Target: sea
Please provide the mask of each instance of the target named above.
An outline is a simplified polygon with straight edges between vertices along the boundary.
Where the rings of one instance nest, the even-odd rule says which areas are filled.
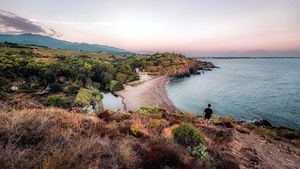
[[[209,60],[219,67],[210,71],[206,71],[200,75],[194,75],[190,77],[182,78],[175,78],[171,79],[167,87],[169,97],[176,107],[183,111],[192,112],[200,115],[203,111],[209,102],[215,114],[220,115],[230,115],[239,120],[255,120],[265,119],[275,126],[287,126],[294,129],[300,130],[300,58],[283,58],[261,59],[250,59],[213,59]]]

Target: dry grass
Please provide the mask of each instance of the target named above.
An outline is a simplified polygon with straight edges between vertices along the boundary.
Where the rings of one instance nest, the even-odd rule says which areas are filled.
[[[19,168],[26,169],[50,169],[79,168],[104,169],[109,168],[120,169],[145,168],[214,168],[213,163],[206,167],[201,159],[189,155],[186,148],[178,144],[174,141],[172,136],[162,139],[163,129],[170,127],[169,122],[165,119],[158,120],[147,116],[140,116],[140,113],[129,113],[129,118],[122,118],[113,124],[111,123],[115,114],[107,114],[106,120],[102,120],[96,116],[81,114],[71,113],[61,109],[51,109],[29,109],[0,111],[0,168],[11,169]],[[133,127],[137,134],[133,134]]]
[[[34,110],[24,110],[20,111],[2,112],[0,115],[1,123],[0,136],[1,145],[0,156],[0,165],[4,168],[43,168],[47,169],[54,168],[86,168],[89,166],[98,165],[98,168],[107,168],[103,166],[118,168],[122,168],[122,164],[119,164],[119,158],[125,158],[126,154],[122,152],[122,156],[118,156],[119,152],[116,151],[116,145],[120,146],[123,144],[114,144],[114,141],[108,137],[103,137],[103,133],[110,133],[108,132],[102,131],[107,129],[99,121],[96,117],[92,117],[76,114],[72,114],[60,109],[49,109],[41,110],[38,109]]]

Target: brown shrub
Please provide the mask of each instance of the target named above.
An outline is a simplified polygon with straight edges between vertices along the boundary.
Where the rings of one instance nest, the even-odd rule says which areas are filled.
[[[128,158],[125,152],[130,152],[129,149],[118,152],[122,148],[116,148],[126,143],[119,144],[112,141],[108,136],[112,136],[116,130],[107,126],[95,117],[77,114],[72,114],[60,109],[44,109],[42,110],[36,109],[34,110],[28,110],[5,112],[0,112],[0,126],[0,168],[49,168],[87,168],[90,166],[101,168],[127,168],[122,166],[121,159]],[[131,162],[134,164],[135,160]]]
[[[182,155],[186,154],[184,150],[178,145],[173,143],[161,142],[156,142],[151,144],[150,143],[150,148],[145,154],[142,159],[142,160],[141,164],[142,168],[152,169],[156,169],[168,167],[173,168],[187,168],[187,167],[184,156]]]
[[[124,168],[128,168],[128,169],[132,168],[136,168],[137,167],[139,162],[139,158],[137,153],[134,149],[134,145],[133,141],[128,138],[124,138],[126,139],[122,139],[120,142],[116,143],[116,151],[118,155],[118,161]]]

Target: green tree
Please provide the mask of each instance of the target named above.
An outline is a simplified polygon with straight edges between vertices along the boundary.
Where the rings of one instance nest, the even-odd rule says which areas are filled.
[[[122,83],[125,83],[128,78],[128,76],[126,74],[122,73],[117,73],[116,78],[116,80]]]
[[[76,78],[76,80],[79,86],[81,87],[85,87],[86,86],[88,81],[87,77],[83,74],[78,74]]]
[[[43,74],[43,79],[45,83],[46,84],[50,84],[54,83],[54,82],[56,78],[55,76],[51,70],[46,70]]]
[[[119,91],[124,89],[123,84],[115,80],[112,80],[110,83],[110,84],[109,88],[111,92],[114,92]]]

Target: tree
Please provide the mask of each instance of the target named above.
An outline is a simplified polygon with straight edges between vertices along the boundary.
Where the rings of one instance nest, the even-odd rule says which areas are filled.
[[[87,85],[87,81],[88,81],[86,76],[83,74],[78,74],[76,78],[76,80],[79,86],[81,87],[85,87]]]
[[[122,83],[125,83],[128,78],[126,74],[122,73],[117,73],[116,78],[116,80]]]
[[[111,92],[114,92],[119,91],[124,89],[123,84],[115,80],[112,80],[110,83],[110,84],[109,88]]]
[[[52,71],[51,70],[47,70],[43,73],[43,77],[45,84],[50,84],[54,83],[54,82],[56,78]]]
[[[112,74],[108,72],[103,72],[102,75],[103,78],[102,85],[106,87],[105,88],[109,87],[110,83],[113,79],[113,74]]]

